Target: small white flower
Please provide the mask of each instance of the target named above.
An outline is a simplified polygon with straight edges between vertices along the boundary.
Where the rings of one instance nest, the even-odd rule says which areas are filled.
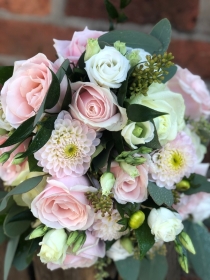
[[[105,172],[100,178],[100,182],[102,190],[102,194],[106,196],[110,194],[111,190],[113,187],[115,183],[115,178],[113,173],[109,172]]]
[[[103,87],[114,88],[118,88],[120,87],[122,82],[126,79],[127,75],[127,73],[130,67],[129,60],[113,47],[104,46],[106,47],[97,54],[93,55],[90,59],[86,61],[86,70],[89,78],[91,82],[95,83]]]
[[[120,240],[117,240],[106,253],[107,256],[115,261],[123,260],[124,259],[133,255],[135,253],[128,253],[128,251],[124,249],[125,248],[121,245]]]

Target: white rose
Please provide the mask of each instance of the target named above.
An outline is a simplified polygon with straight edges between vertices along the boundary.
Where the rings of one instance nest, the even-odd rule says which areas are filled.
[[[58,264],[62,264],[62,263],[66,256],[66,253],[68,246],[66,243],[67,241],[67,234],[66,234],[64,229],[62,229],[54,230],[54,229],[47,232],[42,241],[42,242],[38,244],[41,245],[41,249],[39,254],[41,262],[45,263],[52,262]]]
[[[7,131],[11,131],[13,128],[7,121],[5,117],[5,115],[2,107],[1,100],[1,95],[0,98],[0,135],[2,135],[6,134]]]
[[[185,125],[184,120],[184,116],[185,108],[184,101],[183,97],[179,94],[172,92],[163,84],[154,83],[148,88],[147,96],[139,95],[133,98],[130,103],[133,104],[140,104],[160,112],[164,112],[168,114],[153,119],[156,127],[159,140],[161,145],[165,145],[166,143],[175,139],[177,135],[178,131],[181,131]]]
[[[107,256],[115,261],[123,260],[124,259],[133,255],[135,253],[128,253],[128,251],[124,249],[125,248],[121,245],[120,240],[117,240],[106,253]]]
[[[154,125],[149,121],[146,122],[136,123],[137,122],[132,122],[124,127],[122,131],[121,130],[121,134],[125,140],[133,149],[135,149],[139,148],[135,145],[144,144],[151,141],[154,137]]]
[[[155,241],[157,242],[163,240],[161,241],[167,242],[174,241],[177,235],[182,231],[184,227],[181,220],[181,216],[177,213],[171,211],[166,208],[162,207],[158,209],[153,208],[150,213],[147,220],[148,224],[151,229],[151,233],[156,236],[155,237]]]
[[[128,70],[129,70],[130,66],[129,60],[128,60],[118,51],[113,47],[104,46],[106,47],[97,54],[93,55],[90,59],[86,61],[86,70],[89,78],[91,82],[95,83],[103,87],[114,88],[118,88],[120,87],[122,82],[126,79]]]

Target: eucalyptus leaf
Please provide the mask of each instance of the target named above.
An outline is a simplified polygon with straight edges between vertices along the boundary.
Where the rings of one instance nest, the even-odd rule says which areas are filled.
[[[163,47],[162,51],[159,53],[163,54],[167,50],[170,43],[171,38],[171,34],[172,30],[171,29],[171,25],[168,19],[165,18],[160,21],[155,25],[150,33],[150,34],[156,38],[162,43]]]
[[[194,255],[189,253],[188,256],[190,263],[191,263],[194,270],[199,277],[203,280],[209,280],[210,272],[209,259],[210,261],[210,234],[207,228],[203,225],[203,226],[188,220],[184,222],[185,228],[185,230],[189,235],[195,248],[196,254]]]
[[[9,273],[14,257],[18,244],[19,240],[19,236],[16,237],[9,240],[7,246],[6,253],[4,261],[4,273],[3,280],[7,280]]]
[[[159,112],[143,105],[137,104],[130,104],[127,109],[127,113],[128,119],[134,122],[145,122],[153,119],[160,116],[165,115],[168,113],[160,112]]]
[[[12,66],[0,66],[0,84],[2,85],[13,75],[13,71],[14,67]]]
[[[160,206],[160,205],[165,204],[170,207],[171,206],[174,204],[174,198],[171,190],[169,190],[163,187],[162,188],[158,187],[155,183],[151,182],[149,182],[148,187],[148,191],[151,197],[152,197],[156,204]]]
[[[166,83],[168,81],[175,75],[177,71],[177,67],[176,65],[172,65],[169,69],[168,67],[167,70],[168,74],[163,74],[164,80],[163,78],[162,83]]]
[[[210,193],[210,183],[206,177],[198,174],[192,174],[190,177],[190,187],[186,192],[185,190],[184,194],[189,195],[195,194],[196,193],[203,192]]]
[[[137,280],[139,275],[140,269],[140,260],[134,259],[133,257],[129,257],[127,258],[122,260],[116,261],[115,262],[116,267],[118,271],[118,272],[123,280]],[[145,280],[147,280],[146,278]]]
[[[29,137],[32,132],[34,128],[33,124],[35,117],[34,115],[33,117],[32,117],[28,119],[19,126],[14,132],[0,147],[1,148],[13,145],[17,143],[21,142],[27,138]]]
[[[115,19],[118,18],[118,12],[114,5],[108,0],[104,0],[105,6],[108,14],[111,19]]]
[[[3,225],[0,225],[0,244],[2,244],[7,238],[8,237],[4,234]]]
[[[42,180],[43,179],[43,175],[35,177],[26,180],[20,184],[11,191],[5,196],[1,202],[0,207],[0,211],[4,210],[6,208],[7,204],[8,201],[10,197],[17,194],[21,194],[29,191],[36,187]]]
[[[123,31],[115,30],[102,35],[98,39],[99,43],[100,42],[102,41],[112,45],[118,40],[127,44],[125,45],[132,48],[139,48],[143,49],[151,54],[161,52],[163,49],[161,42],[153,36],[137,31],[131,31],[125,30]]]
[[[131,2],[131,0],[120,0],[120,9],[123,9],[128,6]]]

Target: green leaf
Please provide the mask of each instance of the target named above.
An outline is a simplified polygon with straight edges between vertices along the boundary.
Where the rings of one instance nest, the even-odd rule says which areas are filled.
[[[147,218],[148,216],[150,211],[144,210],[145,216],[146,216],[145,219],[144,223],[137,229],[135,231],[136,237],[138,244],[140,252],[140,259],[143,259],[146,254],[154,244],[155,242],[154,237],[155,236],[151,234],[151,230],[149,226],[148,227]]]
[[[36,116],[33,116],[20,125],[14,132],[0,147],[1,148],[13,145],[14,144],[21,142],[27,138],[29,137],[32,132],[34,128],[33,124],[35,117]]]
[[[112,135],[114,142],[115,148],[116,148],[119,154],[125,150],[123,140],[123,138],[121,134],[121,131],[115,131],[111,133],[113,134]]]
[[[155,124],[153,120],[149,120],[153,123],[154,127],[154,137],[150,142],[146,143],[146,145],[148,148],[157,149],[161,149],[162,147],[160,144],[158,136],[157,131]]]
[[[49,89],[47,93],[45,102],[44,109],[50,109],[54,107],[57,103],[59,99],[60,95],[60,83],[55,73],[50,69],[52,76],[52,81],[50,85]]]
[[[171,190],[169,190],[163,187],[162,188],[158,187],[155,183],[149,182],[148,187],[148,191],[150,195],[155,202],[156,204],[160,206],[160,205],[165,204],[170,207],[171,206],[174,204],[174,198]]]
[[[0,207],[0,211],[4,210],[6,208],[7,204],[8,201],[10,197],[17,194],[21,194],[29,191],[36,187],[42,180],[43,179],[43,175],[35,177],[26,180],[20,184],[11,191],[5,196],[1,202]]]
[[[8,193],[5,191],[0,191],[0,200],[4,198],[4,196]]]
[[[70,83],[68,77],[67,79],[67,88],[63,101],[61,109],[61,111],[64,110],[68,111],[69,107],[70,102],[71,104],[72,97],[72,93]]]
[[[117,19],[117,23],[121,23],[125,22],[128,18],[123,12],[119,14]]]
[[[0,244],[2,244],[7,238],[8,237],[4,234],[3,225],[0,225]]]
[[[98,156],[93,159],[92,163],[96,171],[101,168],[105,166],[107,164],[110,153],[114,145],[113,141],[111,140],[107,142],[106,147]]]
[[[58,70],[56,74],[57,77],[60,83],[61,83],[66,73],[70,67],[70,63],[68,59],[65,59],[64,61]]]
[[[171,34],[172,30],[171,29],[171,25],[168,19],[165,18],[160,21],[155,25],[150,33],[150,34],[156,38],[162,43],[163,47],[162,51],[159,53],[163,54],[167,50],[170,43],[171,38]]]
[[[131,3],[131,0],[120,0],[120,9],[123,9]]]
[[[168,269],[168,264],[165,256],[159,255],[160,254],[155,254],[154,258],[150,259],[146,258],[144,258],[141,262],[139,277],[138,279],[141,280],[164,280],[166,276]]]
[[[210,270],[209,259],[210,261],[210,234],[207,228],[196,223],[194,223],[190,221],[186,221],[184,222],[185,228],[185,230],[189,235],[192,241],[195,248],[196,254],[194,255],[189,253],[188,256],[189,260],[192,265],[194,270],[199,277],[203,280],[209,280]]]
[[[132,257],[128,257],[128,258],[121,260],[115,262],[116,267],[119,273],[123,280],[137,280],[140,270],[140,264],[141,264],[139,260],[135,259]],[[145,280],[147,280],[146,278]]]
[[[21,156],[20,154],[20,158],[26,157],[32,154],[33,154],[44,146],[50,138],[52,133],[52,131],[54,128],[54,123],[56,119],[56,116],[50,116],[44,121],[40,123],[41,127],[38,131],[36,135],[29,146],[26,152],[24,152]]]
[[[12,66],[0,66],[0,84],[2,85],[13,75],[13,71],[14,67]]]
[[[9,273],[14,257],[18,244],[19,240],[19,236],[16,237],[11,239],[10,239],[7,245],[6,253],[4,261],[4,275],[3,279],[6,280],[7,280]]]
[[[114,5],[108,0],[106,0],[104,1],[106,9],[108,14],[111,19],[115,19],[118,18],[118,12]]]
[[[37,165],[38,161],[35,159],[33,154],[32,154],[29,156],[28,157],[29,168],[30,172],[41,172],[43,171],[42,167],[41,167]]]
[[[85,50],[80,57],[77,63],[77,65],[80,69],[84,69],[86,65],[85,64],[84,58],[85,54]]]
[[[130,69],[127,74],[126,80],[122,83],[121,87],[120,87],[117,95],[118,103],[121,107],[123,107],[124,101],[125,100],[128,89],[128,85],[129,79],[131,75],[136,67],[135,65],[134,67],[130,68]]]
[[[172,65],[171,67],[167,69],[168,73],[169,74],[165,74],[163,75],[164,77],[164,81],[163,79],[162,83],[166,83],[168,81],[174,76],[177,71],[177,66],[176,65]]]
[[[210,183],[206,177],[198,174],[192,174],[188,180],[190,180],[190,189],[189,189],[183,193],[185,194],[188,195],[196,194],[195,193],[203,192],[210,193]]]
[[[118,40],[127,44],[125,45],[132,48],[141,48],[150,53],[151,54],[159,52],[163,51],[162,50],[162,45],[160,41],[154,37],[150,35],[137,31],[130,31],[126,30],[122,31],[115,30],[117,31],[112,31],[102,35],[98,39],[99,42],[103,41],[113,45],[117,40]]]
[[[165,115],[168,113],[160,112],[159,112],[143,105],[137,104],[131,104],[127,109],[127,113],[128,119],[134,122],[145,122],[153,119],[160,116]]]

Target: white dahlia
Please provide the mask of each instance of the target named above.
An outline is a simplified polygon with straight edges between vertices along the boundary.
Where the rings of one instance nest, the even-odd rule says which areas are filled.
[[[48,173],[59,178],[66,176],[81,176],[85,174],[90,166],[91,156],[95,151],[95,146],[99,145],[99,140],[96,136],[96,132],[92,129],[91,129],[86,125],[77,120],[72,119],[69,113],[65,111],[61,111],[57,118],[55,122],[55,127],[49,140],[41,149],[34,154],[35,157],[38,161],[39,166],[43,167],[43,171]]]
[[[166,187],[167,189],[171,189],[175,188],[175,184],[179,182],[184,176],[189,177],[190,174],[194,172],[194,168],[197,157],[196,156],[196,152],[190,137],[184,132],[180,132],[174,140],[168,143],[160,150],[152,155],[150,166],[150,171],[151,179],[156,182],[159,187]]]
[[[114,209],[111,214],[110,216],[107,212],[103,218],[102,215],[101,211],[98,211],[95,215],[94,223],[93,224],[91,228],[93,236],[101,238],[103,240],[108,240],[110,241],[114,239],[118,239],[122,236],[128,233],[128,230],[122,232],[118,232],[121,230],[122,226],[117,223],[121,218],[120,214],[119,213],[116,209]]]

